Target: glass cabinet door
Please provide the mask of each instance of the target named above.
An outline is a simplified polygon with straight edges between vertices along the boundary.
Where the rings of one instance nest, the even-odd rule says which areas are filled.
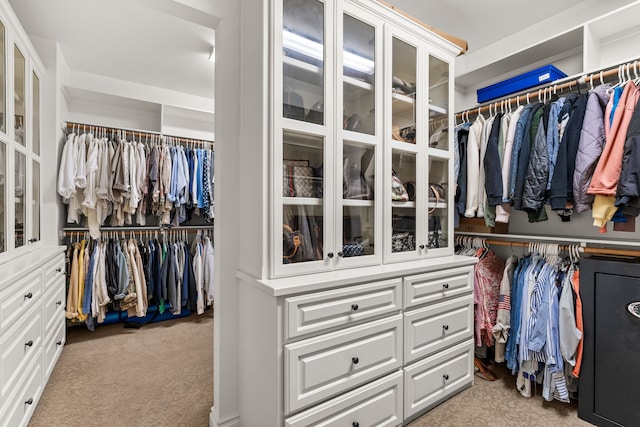
[[[449,209],[448,194],[449,160],[430,157],[429,161],[428,200],[427,204],[428,208],[428,235],[426,240],[428,249],[446,248],[451,240],[448,234]]]
[[[393,36],[392,41],[392,74],[391,78],[392,94],[392,113],[391,134],[392,140],[412,144],[416,144],[416,103],[417,99],[416,95],[417,57],[417,50],[415,46],[411,45]]]
[[[35,155],[40,155],[40,81],[35,72],[32,75],[32,150]]]
[[[6,66],[5,43],[5,29],[4,25],[0,21],[0,132],[5,133],[7,132],[6,127],[6,99],[5,95],[6,87]]]
[[[448,122],[449,122],[449,63],[431,55],[429,57],[429,82],[428,105],[429,142],[429,147],[444,150],[449,150]]]
[[[317,0],[283,0],[283,22],[282,37],[283,59],[283,117],[321,125],[325,123],[324,100],[325,55],[324,12],[324,3]]]
[[[15,121],[14,125],[15,141],[21,145],[25,146],[25,131],[26,127],[25,118],[25,65],[26,65],[24,56],[17,46],[14,45],[14,113]]]
[[[40,163],[36,161],[32,161],[31,204],[31,241],[40,241],[40,168]]]
[[[374,135],[376,123],[375,116],[375,104],[376,100],[375,85],[375,72],[376,28],[350,15],[345,13],[343,17],[343,47],[342,51],[343,87],[343,110],[342,125],[344,130]]]
[[[415,153],[394,150],[392,154],[392,179],[391,183],[392,191],[391,214],[391,253],[416,252],[417,224],[416,196],[417,156]]]
[[[17,248],[25,244],[25,228],[26,206],[24,197],[26,196],[26,156],[16,150],[15,155],[14,188],[14,198],[15,226],[14,237],[15,247]]]
[[[282,213],[283,217],[283,264],[288,264],[323,260],[324,256],[323,241],[324,207],[323,203],[324,185],[323,173],[324,147],[324,138],[286,131],[283,135],[282,183],[283,199]]]
[[[364,145],[346,140],[343,145],[343,162],[342,225],[341,251],[337,255],[342,258],[355,257],[374,254],[376,241],[376,212],[374,204],[375,172],[375,146]]]

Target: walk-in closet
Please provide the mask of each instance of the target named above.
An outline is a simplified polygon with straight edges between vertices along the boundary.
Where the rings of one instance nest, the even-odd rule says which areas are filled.
[[[0,0],[0,427],[71,425],[259,427],[496,425],[640,426],[640,271],[639,215],[640,51],[640,0],[541,0],[525,11],[518,2],[455,2],[394,0]]]

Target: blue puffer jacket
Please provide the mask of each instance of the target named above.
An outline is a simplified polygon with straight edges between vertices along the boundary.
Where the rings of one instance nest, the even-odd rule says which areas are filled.
[[[610,84],[598,86],[591,91],[588,99],[577,152],[575,164],[575,169],[573,181],[573,193],[576,212],[581,212],[590,210],[592,205],[594,196],[586,193],[589,186],[592,176],[605,144],[604,113],[611,94],[606,92],[610,88]]]

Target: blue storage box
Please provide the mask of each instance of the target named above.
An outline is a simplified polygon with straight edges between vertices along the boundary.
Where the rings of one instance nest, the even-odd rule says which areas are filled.
[[[549,83],[562,78],[567,77],[567,75],[552,65],[549,64],[522,74],[477,90],[477,102],[481,103],[508,95],[514,93],[543,84]]]

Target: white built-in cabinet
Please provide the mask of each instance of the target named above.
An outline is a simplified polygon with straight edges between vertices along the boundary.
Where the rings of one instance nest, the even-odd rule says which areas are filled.
[[[270,65],[268,125],[269,132],[268,189],[267,266],[262,277],[255,277],[246,266],[236,273],[239,281],[239,423],[246,426],[369,425],[401,426],[473,383],[473,258],[454,255],[452,225],[453,144],[448,129],[452,126],[453,62],[461,49],[406,17],[373,0],[275,0],[270,3]],[[409,191],[405,199],[392,191],[393,172]],[[437,196],[431,192],[431,185],[441,188]],[[440,232],[434,232],[436,217]]]
[[[66,332],[64,312],[65,292],[65,264],[63,247],[43,245],[41,241],[41,189],[44,140],[41,131],[43,80],[44,67],[6,0],[0,3],[0,426],[19,427],[27,425],[64,345]]]

